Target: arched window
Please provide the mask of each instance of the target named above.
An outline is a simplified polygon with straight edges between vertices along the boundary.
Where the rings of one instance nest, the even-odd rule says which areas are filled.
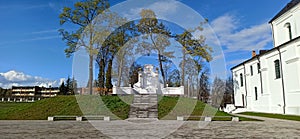
[[[242,88],[243,86],[243,74],[241,72],[240,77],[240,84]]]
[[[287,28],[290,41],[292,39],[292,35],[291,24],[289,23],[287,23],[283,26]]]
[[[281,77],[280,68],[280,61],[279,60],[275,60],[274,62],[275,68],[275,75],[276,79],[277,79]]]

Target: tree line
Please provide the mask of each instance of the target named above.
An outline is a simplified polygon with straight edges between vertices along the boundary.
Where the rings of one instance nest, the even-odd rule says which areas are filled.
[[[77,88],[77,83],[75,79],[73,77],[72,80],[69,76],[66,81],[63,81],[59,87],[59,91],[60,90],[58,95],[72,95],[76,94]]]
[[[109,11],[110,4],[108,0],[86,0],[75,3],[73,7],[65,7],[59,16],[61,25],[68,25],[77,26],[77,30],[71,30],[61,29],[59,30],[63,40],[65,41],[68,47],[65,51],[67,57],[69,57],[80,48],[85,48],[89,57],[89,78],[87,86],[91,94],[94,86],[101,88],[111,89],[113,87],[112,83],[112,79],[116,79],[116,86],[119,87],[132,85],[137,82],[138,76],[138,72],[142,70],[143,66],[138,64],[133,56],[137,54],[155,56],[158,62],[158,69],[164,86],[185,86],[185,95],[189,97],[195,97],[202,101],[206,102],[210,99],[213,105],[222,105],[232,102],[233,90],[231,78],[224,80],[216,78],[210,84],[210,75],[207,65],[212,59],[211,54],[214,50],[206,44],[206,39],[204,35],[194,36],[195,32],[202,32],[204,24],[207,24],[208,20],[201,22],[197,27],[186,30],[184,29],[178,31],[170,27],[168,22],[157,19],[155,12],[148,9],[142,9],[140,13],[140,19],[135,21],[127,21],[127,19]],[[170,41],[174,40],[180,44],[181,54],[182,56],[180,62],[179,69],[172,68],[172,60],[175,56],[175,51],[168,49],[173,45]],[[93,65],[94,60],[97,63],[98,73],[97,79],[93,80],[93,74],[94,70]],[[99,92],[106,95],[109,92]]]
[[[3,97],[11,96],[12,92],[12,90],[10,89],[5,89],[0,87],[0,96]]]
[[[202,26],[208,21],[201,23],[196,27],[188,30],[176,31],[168,28],[168,22],[157,19],[155,12],[148,9],[141,10],[140,15],[140,19],[136,21],[127,21],[127,19],[109,11],[104,11],[109,8],[109,2],[106,0],[87,0],[75,3],[73,7],[65,7],[59,17],[61,25],[68,24],[73,26],[77,25],[77,29],[72,31],[64,29],[59,30],[63,40],[65,41],[68,47],[65,51],[67,57],[69,57],[80,48],[85,48],[89,57],[89,78],[87,86],[91,95],[93,88],[93,84],[100,88],[112,89],[112,78],[116,78],[116,87],[127,86],[133,83],[133,74],[132,68],[134,61],[132,55],[137,54],[145,55],[156,54],[160,76],[164,87],[168,85],[174,86],[187,85],[188,79],[194,84],[199,84],[200,78],[204,63],[212,60],[211,54],[212,50],[205,42],[205,36],[193,36],[193,33],[203,30]],[[180,64],[181,69],[169,71],[168,62],[170,63],[170,59],[174,58],[174,51],[167,50],[171,44],[172,39],[177,41],[180,45],[182,56]],[[97,79],[94,82],[93,75],[93,63],[95,59],[99,70]]]

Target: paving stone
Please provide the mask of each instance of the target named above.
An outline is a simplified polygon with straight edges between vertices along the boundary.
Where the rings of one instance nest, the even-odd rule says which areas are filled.
[[[144,118],[137,118],[141,120],[127,121],[122,120],[118,121],[98,121],[94,123],[91,123],[87,121],[68,121],[50,122],[46,120],[42,121],[3,121],[5,120],[0,121],[0,138],[23,138],[27,139],[36,138],[99,138],[137,138],[135,139],[144,138],[168,138],[172,139],[191,138],[299,138],[300,132],[300,122],[294,121],[266,119],[262,122],[246,121],[241,122],[219,121],[212,121],[202,127],[200,125],[206,122],[192,121],[183,121],[163,120],[155,121],[155,119],[149,120],[151,118],[142,119]],[[147,125],[144,121],[148,121]],[[169,132],[171,128],[173,132]]]

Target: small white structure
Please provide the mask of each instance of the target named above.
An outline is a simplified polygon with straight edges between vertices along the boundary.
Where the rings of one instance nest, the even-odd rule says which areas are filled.
[[[164,88],[162,84],[159,81],[159,75],[158,70],[154,71],[154,69],[153,65],[147,64],[145,65],[144,66],[144,71],[140,71],[138,74],[138,82],[133,85],[133,88],[129,87],[118,87],[114,86],[113,89],[113,94],[154,94],[173,95],[184,95],[184,88],[183,86],[177,87],[168,87]]]
[[[235,107],[245,109],[248,111],[263,112],[286,114],[291,114],[300,115],[300,56],[300,0],[293,0],[283,9],[269,22],[272,27],[274,42],[274,48],[270,50],[264,50],[259,52],[258,55],[254,50],[252,53],[252,58],[232,68],[233,79],[234,83],[234,97]]]

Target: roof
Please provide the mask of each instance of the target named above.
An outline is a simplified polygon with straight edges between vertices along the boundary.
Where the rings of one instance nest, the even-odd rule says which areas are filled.
[[[285,43],[280,45],[280,46],[272,48],[273,49],[268,50],[265,52],[261,54],[255,56],[237,65],[231,68],[231,70],[232,70],[242,65],[243,65],[248,62],[255,59],[259,58],[261,56],[269,53],[275,51],[275,50],[280,48],[288,44],[300,39],[300,36],[297,37]]]
[[[13,89],[24,88],[38,88],[38,86],[12,86]]]
[[[285,13],[289,10],[291,9],[299,3],[300,3],[300,0],[293,0],[287,4],[276,16],[275,14],[275,17],[270,20],[269,23],[270,23]]]

